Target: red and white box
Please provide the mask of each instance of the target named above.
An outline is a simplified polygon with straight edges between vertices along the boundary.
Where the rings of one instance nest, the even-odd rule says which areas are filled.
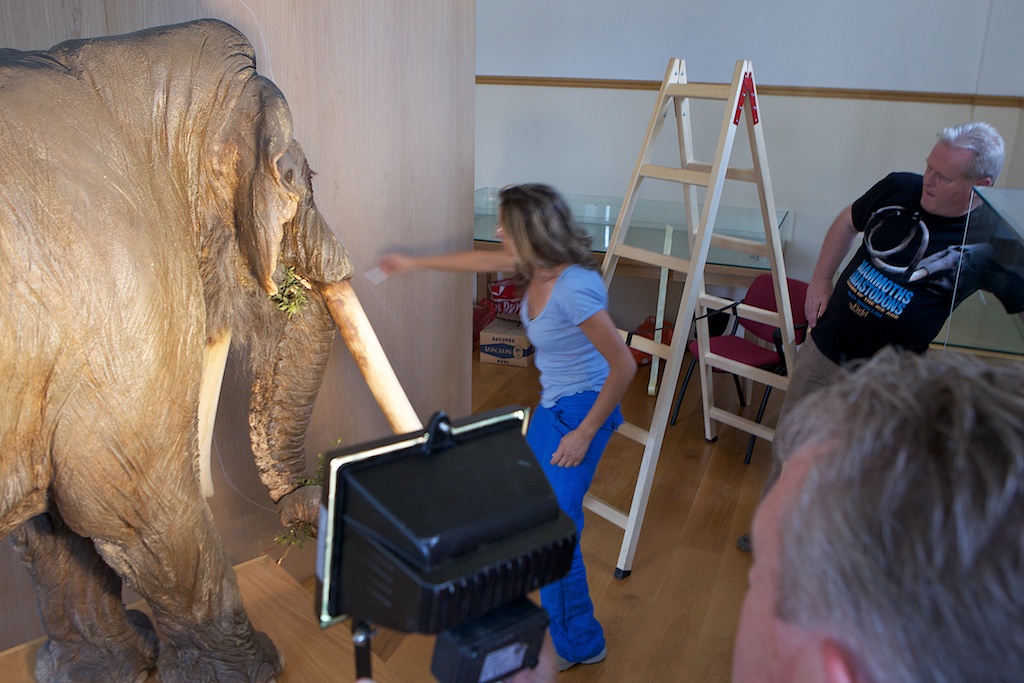
[[[518,321],[522,302],[522,295],[513,278],[506,278],[501,280],[493,281],[488,284],[490,299],[495,306],[497,317]]]

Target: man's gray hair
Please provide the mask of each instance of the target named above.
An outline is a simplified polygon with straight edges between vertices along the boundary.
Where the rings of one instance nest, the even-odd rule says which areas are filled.
[[[938,136],[940,141],[952,147],[975,151],[974,159],[968,169],[968,176],[972,179],[990,178],[994,181],[1001,171],[1005,156],[1005,145],[1002,137],[994,127],[985,122],[975,121],[945,128]]]
[[[778,616],[788,622],[825,631],[851,652],[873,682],[1020,682],[1024,671],[1024,364],[987,362],[953,351],[925,357],[885,350],[829,388],[809,396],[788,412],[776,433],[777,444],[783,459],[804,446],[823,445],[799,492],[788,503],[782,518]]]

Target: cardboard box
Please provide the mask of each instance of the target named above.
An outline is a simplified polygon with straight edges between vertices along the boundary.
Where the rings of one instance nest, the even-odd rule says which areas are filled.
[[[521,323],[498,318],[487,325],[480,333],[480,358],[481,362],[524,367],[528,366],[532,363],[534,349],[528,340]]]

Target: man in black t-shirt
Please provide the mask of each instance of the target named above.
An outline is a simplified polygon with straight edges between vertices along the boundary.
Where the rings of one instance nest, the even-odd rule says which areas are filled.
[[[974,122],[943,129],[926,161],[925,174],[891,173],[839,214],[827,233],[807,291],[805,310],[811,332],[797,355],[781,414],[810,392],[833,383],[842,365],[854,360],[868,358],[887,345],[923,353],[946,321],[954,307],[980,288],[996,294],[1009,314],[1024,311],[1024,279],[993,259],[993,240],[999,225],[998,216],[974,193],[973,186],[990,186],[1001,171],[1005,152],[1001,135],[988,123]],[[863,241],[833,287],[833,276],[859,236]],[[782,463],[775,457],[765,494],[780,474]],[[743,549],[750,547],[746,535],[737,544]]]
[[[1000,219],[973,191],[974,186],[990,186],[1001,171],[1005,146],[998,132],[987,123],[975,122],[944,129],[927,159],[925,174],[891,173],[839,214],[827,233],[808,288],[805,311],[812,332],[801,349],[782,410],[815,389],[832,383],[840,366],[854,360],[871,357],[882,348],[890,345],[923,354],[956,306],[980,288],[994,293],[1009,313],[1024,311],[1024,280],[991,257]],[[833,288],[833,275],[859,235],[861,244]]]
[[[923,177],[917,174],[893,172],[851,205],[852,225],[863,234],[863,242],[846,267],[812,331],[813,344],[831,363],[842,364],[850,360],[870,357],[887,344],[922,354],[939,332],[953,308],[980,288],[994,293],[1011,314],[1024,310],[1024,287],[1019,277],[1001,266],[993,257],[993,239],[999,227],[999,219],[987,205],[976,206],[966,216],[949,217],[930,213],[922,207]]]

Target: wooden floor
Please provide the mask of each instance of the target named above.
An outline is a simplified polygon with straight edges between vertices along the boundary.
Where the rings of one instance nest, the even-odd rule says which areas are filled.
[[[695,382],[687,391],[677,425],[668,427],[631,576],[621,581],[613,577],[623,533],[619,528],[587,511],[581,542],[597,616],[604,626],[609,656],[601,664],[575,667],[558,676],[560,683],[628,683],[655,682],[720,683],[729,681],[734,634],[752,557],[734,547],[736,538],[746,532],[769,468],[770,445],[758,440],[751,465],[742,464],[748,435],[723,426],[715,443],[707,443],[703,435],[699,385]],[[435,637],[381,630],[371,644],[381,681],[434,682],[429,672]],[[483,364],[473,360],[473,413],[510,405],[534,406],[539,392],[536,369]],[[591,492],[622,509],[628,509],[642,448],[616,434],[612,439],[596,474]],[[348,641],[328,647],[316,643],[316,637],[349,638],[345,624],[324,633],[302,636],[311,656],[336,665],[337,680],[351,680],[351,662],[342,656]],[[650,366],[641,368],[622,406],[628,420],[646,428],[656,400],[646,394]],[[11,653],[1,680],[29,680],[35,642]],[[728,375],[715,376],[721,406],[738,409],[735,391]],[[308,676],[295,662],[286,667],[287,680],[328,680],[334,676]],[[270,617],[253,614],[254,623],[271,634],[279,625],[272,612]],[[764,420],[773,425],[778,404],[772,403]],[[303,583],[308,592],[314,589],[315,579]],[[246,598],[250,611],[259,607]],[[306,600],[290,598],[305,606]]]
[[[747,530],[769,468],[770,445],[758,440],[750,466],[743,464],[748,435],[722,426],[715,444],[704,441],[699,384],[695,382],[688,388],[678,422],[667,431],[631,576],[621,581],[613,577],[623,533],[619,528],[588,511],[581,542],[597,616],[605,628],[608,658],[598,665],[574,667],[559,676],[559,682],[615,683],[684,681],[691,683],[729,682],[734,634],[752,557],[736,548],[735,539]],[[473,360],[473,412],[510,405],[535,405],[539,390],[536,369],[483,364]],[[640,446],[616,434],[611,441],[597,472],[591,492],[622,509],[628,509],[642,452]],[[373,652],[406,681],[433,681],[428,672],[434,638],[384,631],[374,641]],[[627,419],[646,428],[656,400],[646,394],[650,368],[641,368],[622,406]],[[738,410],[738,401],[730,377],[715,375],[720,404]],[[764,422],[774,424],[777,403],[774,395]],[[755,388],[755,399],[759,402],[762,388]]]

